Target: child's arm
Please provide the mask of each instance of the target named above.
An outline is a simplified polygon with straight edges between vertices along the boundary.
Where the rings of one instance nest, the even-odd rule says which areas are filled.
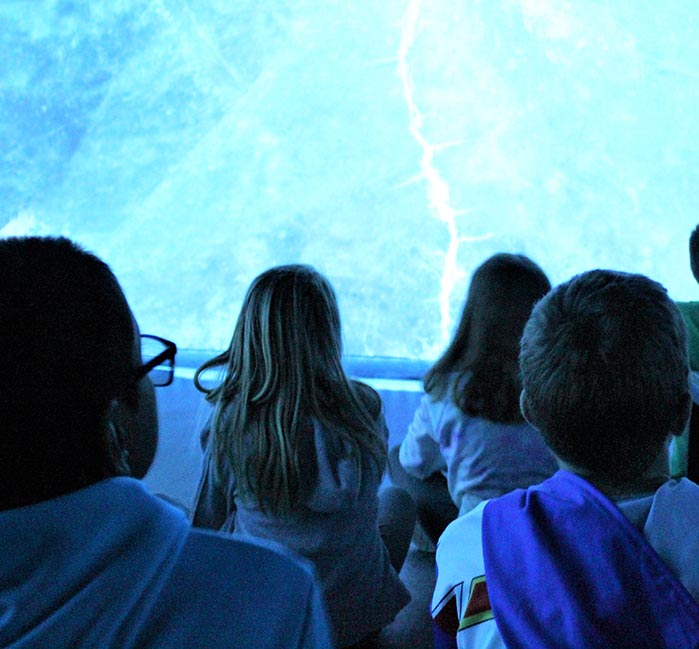
[[[192,513],[192,526],[232,532],[234,528],[235,513],[236,509],[234,499],[228,495],[232,493],[231,485],[222,485],[216,476],[215,465],[211,452],[210,431],[204,430],[201,437],[204,448],[204,456],[202,466],[202,471]]]
[[[447,466],[441,452],[437,436],[433,426],[430,411],[431,400],[429,395],[424,395],[411,423],[407,433],[400,447],[399,460],[406,472],[415,477],[422,479],[439,472],[446,471]]]

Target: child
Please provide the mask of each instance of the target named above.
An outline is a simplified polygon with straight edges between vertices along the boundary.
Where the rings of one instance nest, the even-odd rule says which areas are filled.
[[[483,500],[546,480],[556,471],[556,464],[539,433],[523,419],[519,409],[520,382],[517,362],[520,336],[534,304],[549,291],[550,283],[543,271],[526,256],[501,253],[491,257],[477,268],[472,278],[461,319],[451,344],[426,375],[424,383],[426,393],[400,448],[398,467],[392,451],[392,477],[397,484],[407,489],[417,504],[419,521],[434,543],[459,512],[463,514]]]
[[[410,598],[397,574],[408,550],[414,519],[414,507],[408,495],[395,488],[376,498],[386,459],[386,431],[379,395],[366,385],[348,380],[341,364],[341,328],[335,295],[328,281],[310,266],[292,265],[273,268],[255,278],[244,300],[229,349],[201,366],[195,376],[195,384],[214,406],[213,415],[202,433],[205,463],[194,511],[194,525],[265,538],[286,546],[313,562],[339,647],[359,642],[386,626]],[[225,378],[217,388],[205,390],[199,380],[203,372],[214,367],[225,367]],[[396,547],[384,547],[378,524],[397,522],[399,542]],[[386,503],[394,497],[394,507]]]
[[[97,649],[244,647],[248,649],[325,649],[331,641],[327,621],[311,572],[289,556],[259,544],[192,529],[184,514],[152,495],[136,476],[146,473],[156,451],[158,424],[153,379],[159,379],[156,361],[174,363],[176,345],[159,338],[161,353],[145,362],[141,344],[154,338],[142,336],[123,292],[109,266],[68,239],[49,237],[7,237],[0,239],[0,338],[4,361],[0,367],[0,476],[0,646],[18,648]]]
[[[438,580],[432,601],[437,647],[551,647],[680,648],[699,646],[699,535],[699,487],[688,480],[668,481],[668,444],[686,425],[689,409],[686,330],[678,311],[662,286],[643,276],[599,270],[585,273],[556,288],[535,307],[521,342],[522,411],[540,431],[563,468],[543,484],[486,502],[447,528],[437,549]]]
[[[688,340],[690,363],[691,371],[699,371],[699,302],[695,301],[689,302],[676,302],[677,305],[688,329]],[[689,242],[690,267],[693,275],[697,282],[699,282],[699,225],[693,229],[690,235]]]
[[[674,438],[670,450],[671,477],[681,477],[685,476],[695,481],[699,478],[699,437],[696,433],[690,434],[689,427],[683,435]],[[687,328],[690,371],[690,392],[695,404],[699,404],[699,301],[677,301],[676,304]],[[695,280],[699,283],[699,225],[692,230],[689,239],[689,253],[690,267]],[[699,411],[695,417],[694,411],[690,420],[694,427],[697,423],[696,418],[699,418]]]

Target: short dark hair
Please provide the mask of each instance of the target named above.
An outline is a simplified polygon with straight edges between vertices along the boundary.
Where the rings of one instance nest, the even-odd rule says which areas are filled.
[[[676,307],[660,284],[644,276],[604,270],[594,270],[577,276],[554,289],[535,307],[523,333],[520,357],[525,415],[541,432],[550,448],[562,459],[616,482],[638,477],[653,463],[669,432],[681,432],[686,424],[688,413],[688,357],[685,325]]]
[[[38,237],[18,237],[0,240],[0,451],[0,505],[4,509],[49,498],[92,484],[110,472],[105,464],[108,453],[104,434],[106,415],[112,400],[129,394],[134,369],[133,352],[135,329],[130,310],[117,280],[107,265],[66,238]]]
[[[520,421],[519,396],[521,390],[518,363],[519,341],[534,304],[550,290],[551,285],[545,273],[535,262],[521,254],[497,253],[486,260],[476,269],[470,281],[467,298],[456,331],[450,344],[443,354],[425,375],[425,391],[438,401],[449,398],[467,415],[507,423]]]
[[[697,225],[692,232],[689,239],[690,265],[693,275],[698,283],[699,281],[699,225]]]

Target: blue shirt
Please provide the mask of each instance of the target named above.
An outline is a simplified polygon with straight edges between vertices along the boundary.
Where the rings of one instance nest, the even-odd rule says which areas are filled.
[[[311,573],[291,558],[264,546],[192,529],[181,512],[148,493],[139,481],[128,478],[113,478],[49,501],[0,513],[0,647],[55,649],[89,647],[124,649],[135,647],[170,648],[174,647],[207,648],[212,647],[326,649],[331,643],[324,610]]]

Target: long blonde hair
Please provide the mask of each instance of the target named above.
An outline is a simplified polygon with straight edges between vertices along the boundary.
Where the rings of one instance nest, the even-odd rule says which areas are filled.
[[[339,444],[330,446],[331,462],[350,454],[361,472],[363,450],[382,468],[385,461],[385,445],[379,425],[380,399],[372,389],[348,380],[341,363],[342,349],[340,319],[335,294],[327,279],[308,265],[286,265],[267,270],[253,281],[244,299],[230,345],[226,351],[205,362],[195,373],[194,384],[215,407],[211,428],[213,456],[218,476],[233,471],[241,496],[253,501],[264,511],[283,515],[294,511],[302,501],[302,468],[305,483],[314,476],[307,473],[309,456],[313,457],[313,419],[337,433]],[[216,367],[225,369],[225,379],[216,387],[207,390],[200,382],[201,373]],[[315,463],[310,462],[311,473],[316,470]]]

